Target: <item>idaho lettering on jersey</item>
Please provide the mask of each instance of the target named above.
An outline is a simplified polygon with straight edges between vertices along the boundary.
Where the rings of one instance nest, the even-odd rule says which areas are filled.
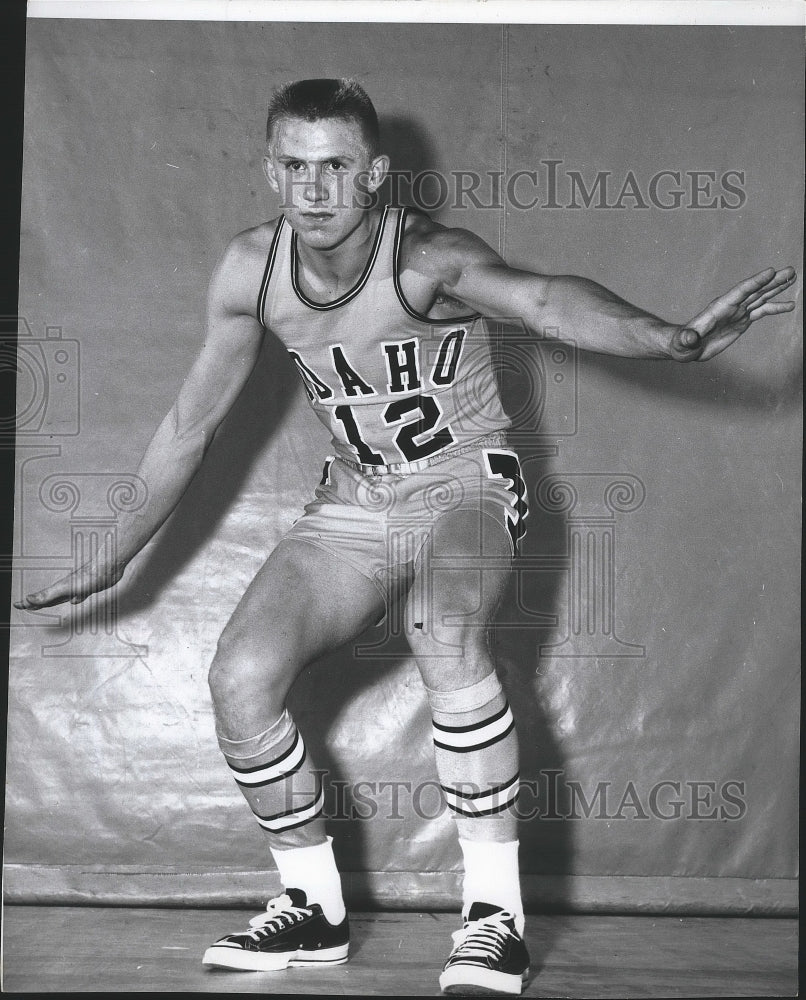
[[[347,360],[341,343],[330,347],[333,367],[341,382],[345,395],[349,396],[364,395],[376,395],[375,390],[365,382]]]
[[[416,338],[400,343],[384,343],[383,348],[385,353],[388,376],[388,393],[400,393],[419,390],[421,386],[421,380],[419,368],[419,343]]]
[[[444,386],[452,384],[455,379],[461,353],[466,333],[466,329],[460,328],[447,334],[441,344],[430,378],[433,385]]]
[[[417,337],[403,342],[386,342],[382,346],[387,376],[387,393],[394,395],[418,392],[422,385],[420,366],[420,345]],[[451,385],[455,380],[466,333],[465,327],[448,332],[440,344],[429,378],[432,385],[443,388]],[[341,387],[342,395],[350,397],[378,395],[377,391],[348,360],[342,343],[330,346],[332,369]],[[289,349],[288,352],[297,367],[311,401],[333,399],[338,390],[328,385],[321,376],[311,368],[297,351]]]
[[[294,363],[302,379],[303,384],[310,401],[317,399],[322,400],[328,399],[333,397],[333,392],[316,374],[311,368],[307,366],[299,354],[289,348],[288,352]]]

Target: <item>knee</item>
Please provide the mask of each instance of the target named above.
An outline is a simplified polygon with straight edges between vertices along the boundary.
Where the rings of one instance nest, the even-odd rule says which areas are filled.
[[[487,659],[489,655],[488,639],[486,623],[480,621],[475,613],[477,607],[455,600],[455,594],[451,608],[437,607],[426,608],[411,603],[407,606],[405,616],[405,630],[414,657],[460,657],[466,659]]]
[[[278,682],[278,670],[268,650],[257,651],[237,626],[228,625],[219,638],[215,654],[208,672],[208,682],[214,705],[219,708],[257,699],[266,707],[272,706],[282,710],[286,694]]]
[[[227,703],[231,698],[232,692],[242,686],[245,673],[251,673],[247,669],[246,657],[239,653],[237,646],[227,634],[226,630],[219,638],[214,656],[208,672],[208,683],[213,701],[216,705]]]

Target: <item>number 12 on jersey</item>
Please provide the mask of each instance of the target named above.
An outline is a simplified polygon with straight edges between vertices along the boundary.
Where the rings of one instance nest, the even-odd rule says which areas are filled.
[[[393,442],[405,462],[414,462],[427,458],[447,448],[456,441],[448,425],[422,440],[423,436],[435,430],[444,412],[435,396],[419,395],[394,400],[387,405],[382,414],[382,419],[387,426],[401,425],[393,437]],[[388,458],[371,448],[362,435],[356,415],[363,408],[342,404],[335,407],[334,414],[343,426],[347,439],[356,450],[361,464],[370,465],[391,464]]]

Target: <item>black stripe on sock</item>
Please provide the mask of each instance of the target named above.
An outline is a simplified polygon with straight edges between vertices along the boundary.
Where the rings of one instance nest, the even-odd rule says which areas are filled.
[[[505,701],[504,706],[497,712],[493,715],[479,722],[460,726],[451,726],[438,723],[434,721],[433,726],[439,730],[448,733],[455,733],[470,732],[484,727],[498,720],[504,716],[509,708],[509,704]]]
[[[509,725],[505,731],[487,741],[467,747],[455,747],[442,743],[435,739],[434,742],[435,747],[451,752],[460,753],[467,753],[483,749],[493,745],[506,737],[514,728],[514,719]]]
[[[265,822],[271,822],[292,815],[299,813],[315,804],[321,793],[317,792],[309,803],[302,806],[297,806],[281,812],[267,816],[260,815],[259,813],[255,813],[257,818]]]
[[[510,780],[482,791],[474,792],[464,792],[452,787],[444,785],[440,786],[442,790],[458,796],[464,799],[471,800],[487,795],[501,791],[520,778],[519,770]]]
[[[514,805],[514,800],[501,805],[487,809],[474,811],[465,811],[447,802],[448,808],[454,813],[466,818],[476,818],[500,813],[510,808]]]
[[[231,770],[241,774],[250,774],[281,763],[293,753],[299,744],[300,738],[299,730],[295,730],[295,736],[293,741],[289,748],[278,757],[258,765],[250,767],[239,767],[235,765],[227,758],[227,763]]]
[[[275,783],[289,778],[300,771],[307,757],[307,751],[303,748],[303,754],[298,764],[290,770],[283,772],[275,777],[256,783],[251,783],[240,781],[236,778],[234,779],[239,786],[246,789],[255,789],[262,788]]]

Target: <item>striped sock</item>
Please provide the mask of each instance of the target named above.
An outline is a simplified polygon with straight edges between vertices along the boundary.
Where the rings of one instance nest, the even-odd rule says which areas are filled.
[[[459,835],[469,840],[516,841],[516,818],[512,810],[519,789],[518,750],[512,713],[494,672],[470,687],[451,692],[427,691],[432,712],[434,741],[437,770],[447,803],[456,818]]]
[[[219,734],[218,739],[220,747],[235,779],[261,827],[270,835],[270,848],[289,849],[326,842],[322,815],[324,804],[320,775],[313,769],[301,736],[286,709],[270,728],[255,736],[244,740],[231,740]]]

